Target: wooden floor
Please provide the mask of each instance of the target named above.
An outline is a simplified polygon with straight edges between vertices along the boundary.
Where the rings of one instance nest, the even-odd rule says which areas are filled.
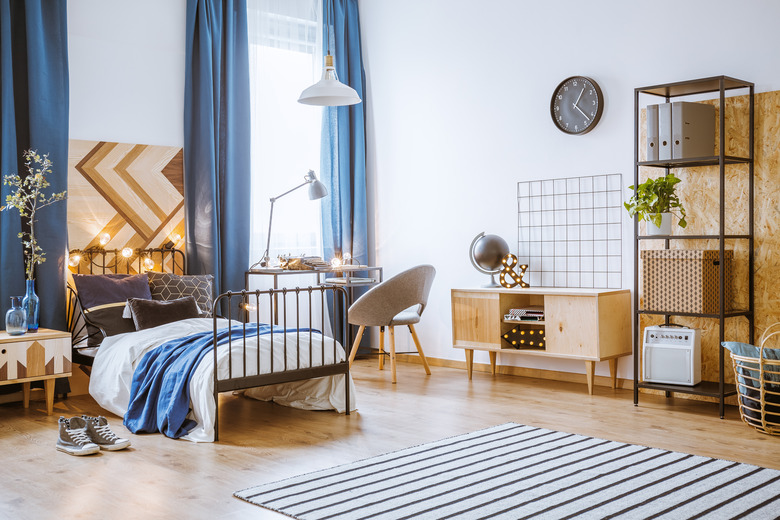
[[[585,383],[575,384],[476,372],[470,382],[463,370],[432,366],[432,376],[426,376],[419,364],[399,364],[397,385],[389,384],[389,369],[379,373],[373,360],[361,360],[353,368],[359,410],[348,417],[331,412],[302,411],[225,394],[221,396],[220,443],[200,444],[171,440],[157,434],[137,436],[128,434],[118,417],[108,415],[111,426],[120,435],[131,435],[131,449],[78,458],[56,451],[57,417],[103,413],[88,395],[55,401],[55,414],[46,417],[44,401],[32,402],[29,410],[16,403],[0,405],[0,516],[4,518],[56,519],[89,518],[148,518],[229,519],[286,518],[231,497],[236,490],[511,421],[568,432],[756,464],[780,470],[780,438],[760,434],[740,421],[737,410],[729,406],[725,420],[718,419],[716,404],[643,395],[639,407],[633,407],[631,391],[598,387],[588,396]]]

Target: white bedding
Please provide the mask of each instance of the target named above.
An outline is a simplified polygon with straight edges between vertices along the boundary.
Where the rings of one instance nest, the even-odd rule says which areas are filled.
[[[129,404],[133,372],[145,353],[167,341],[199,332],[214,330],[211,318],[192,318],[149,329],[107,337],[103,341],[93,364],[89,387],[90,393],[101,407],[123,418]],[[310,410],[336,410],[342,414],[346,409],[344,386],[344,374],[314,379],[253,388],[244,391],[244,395],[261,400],[270,400],[283,405]],[[208,353],[196,368],[189,386],[191,403],[188,417],[196,421],[198,425],[182,438],[197,442],[213,442],[215,406],[213,395],[213,353]],[[283,335],[274,333],[274,372],[284,366]],[[243,346],[241,341],[233,343],[232,363],[234,376],[243,374],[242,353]],[[248,358],[254,361],[247,363],[247,375],[256,375],[256,337],[250,337],[247,342]],[[271,346],[270,335],[261,335],[259,340],[261,347],[262,372],[266,373]],[[219,349],[218,366],[220,379],[228,377],[228,345],[221,345]],[[288,368],[297,367],[295,343],[297,334],[288,332]],[[309,333],[301,332],[301,367],[308,367],[308,351]],[[320,334],[312,333],[314,347],[312,356],[316,367],[321,364]],[[325,363],[333,362],[333,340],[326,337]],[[355,410],[354,385],[350,375],[350,411]],[[345,359],[344,349],[337,343],[336,354],[339,360]],[[219,320],[218,328],[228,327],[228,320]]]

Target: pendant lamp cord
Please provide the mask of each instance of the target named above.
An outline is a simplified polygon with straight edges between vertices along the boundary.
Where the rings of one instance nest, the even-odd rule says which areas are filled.
[[[327,55],[330,55],[329,44],[330,43],[329,38],[329,10],[330,12],[329,6],[326,6],[326,43]],[[327,0],[322,0],[325,1]]]

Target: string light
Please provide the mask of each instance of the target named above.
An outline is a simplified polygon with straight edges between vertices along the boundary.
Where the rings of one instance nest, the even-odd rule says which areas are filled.
[[[105,246],[109,243],[111,239],[111,235],[109,233],[105,232],[99,235],[99,242],[101,246]]]
[[[153,269],[155,265],[154,261],[149,257],[147,257],[143,260],[143,264],[146,269],[149,270]]]
[[[330,262],[331,266],[335,268],[341,267],[342,265],[342,260],[339,258],[338,257],[334,257]]]
[[[81,260],[81,255],[77,252],[76,252],[71,255],[70,256],[68,262],[69,266],[74,267],[76,267],[80,264]]]
[[[133,254],[133,249],[129,247],[124,247],[126,248],[123,248],[121,253],[124,258],[130,258]]]

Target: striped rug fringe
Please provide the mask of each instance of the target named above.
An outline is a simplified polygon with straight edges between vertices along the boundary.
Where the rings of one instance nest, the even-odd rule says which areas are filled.
[[[711,518],[774,519],[780,517],[780,471],[750,465],[554,431],[511,423],[506,424],[239,491],[233,495],[249,502],[300,520],[351,519],[512,519],[679,519]]]

